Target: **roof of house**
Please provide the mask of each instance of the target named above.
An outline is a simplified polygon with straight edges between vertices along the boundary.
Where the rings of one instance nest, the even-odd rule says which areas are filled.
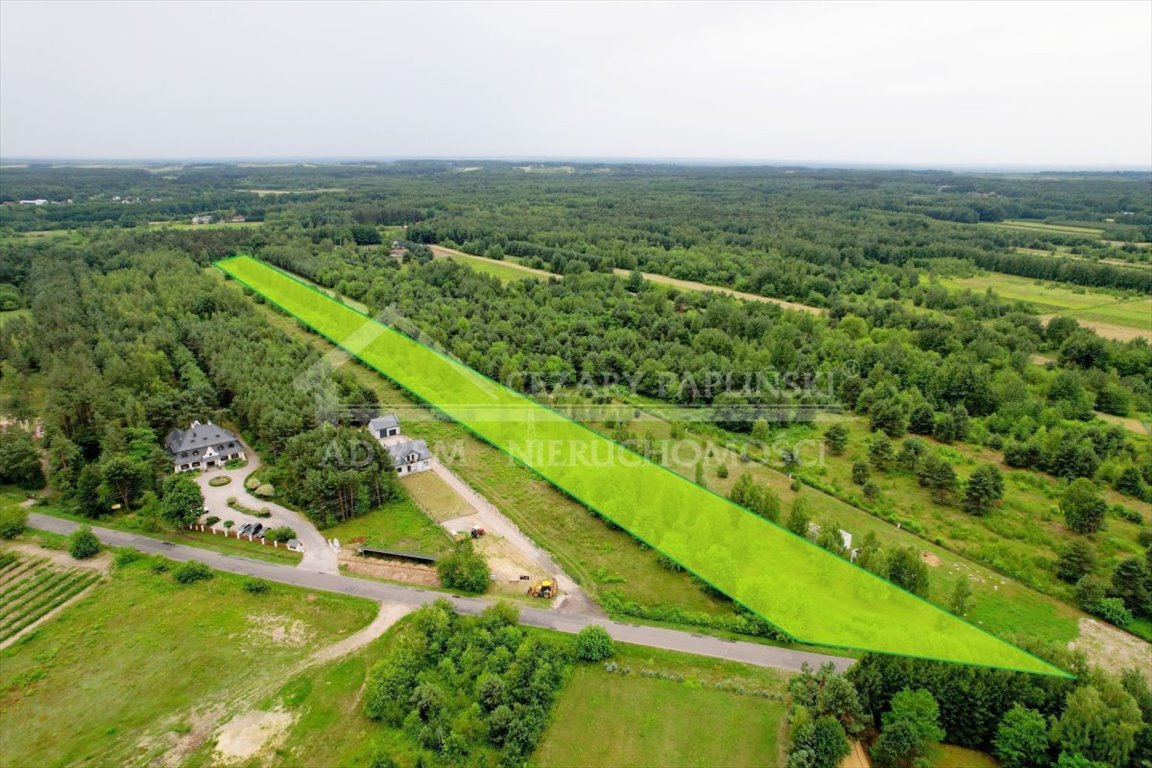
[[[424,439],[419,439],[405,442],[395,443],[391,445],[385,446],[391,457],[394,465],[413,463],[408,460],[408,455],[412,453],[418,454],[415,461],[419,461],[431,458],[431,454]]]
[[[171,454],[182,453],[230,442],[239,442],[237,436],[228,430],[209,421],[203,424],[198,421],[193,421],[188,430],[174,430],[170,432],[165,441],[166,448]]]
[[[386,414],[370,420],[368,426],[371,431],[375,432],[399,426],[399,419],[393,414]]]

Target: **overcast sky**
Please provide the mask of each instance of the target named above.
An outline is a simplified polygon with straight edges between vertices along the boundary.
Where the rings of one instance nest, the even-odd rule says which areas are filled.
[[[0,2],[0,157],[106,158],[447,157],[679,158],[939,166],[1152,167],[1152,2],[766,3],[308,3]]]

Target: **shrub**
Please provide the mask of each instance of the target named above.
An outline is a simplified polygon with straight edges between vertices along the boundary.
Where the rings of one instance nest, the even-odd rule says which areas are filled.
[[[583,661],[598,662],[611,657],[614,653],[614,641],[603,627],[594,624],[586,627],[579,632],[576,639],[575,653],[577,658]]]
[[[135,550],[126,548],[122,548],[117,551],[115,558],[115,562],[116,566],[121,567],[126,566],[140,559],[141,557],[140,553]]]
[[[218,476],[211,478],[208,482],[208,484],[213,487],[221,487],[230,483],[232,478],[228,476]]]
[[[158,574],[166,572],[169,570],[169,566],[168,562],[160,558],[156,558],[151,564],[150,568],[152,572]]]
[[[205,526],[211,527],[215,525],[216,523],[220,521],[220,517],[212,515],[206,518],[204,522]]]
[[[244,486],[249,490],[254,490],[261,486],[260,480],[254,476],[249,476],[245,481]]]
[[[268,583],[262,580],[254,578],[247,578],[243,584],[243,588],[247,593],[255,595],[266,594],[270,589]]]
[[[1106,597],[1096,601],[1095,605],[1089,606],[1089,611],[1100,618],[1117,627],[1124,628],[1132,621],[1133,615],[1125,605],[1122,599],[1115,597]]]
[[[471,593],[482,593],[487,590],[490,578],[490,571],[484,558],[475,552],[469,540],[458,545],[453,553],[437,561],[437,571],[443,586]]]
[[[11,506],[0,510],[0,539],[13,539],[20,535],[25,529],[27,521],[27,510],[18,506]]]
[[[265,483],[258,486],[254,491],[254,494],[262,498],[271,498],[275,496],[275,490],[273,485],[269,483]]]
[[[88,559],[98,555],[102,548],[100,543],[90,526],[84,525],[75,530],[69,539],[69,551],[72,557],[79,560]]]
[[[233,520],[225,520],[223,523],[223,527],[226,529],[231,529],[235,524]]]
[[[717,466],[716,473],[718,478],[723,479],[729,477],[729,472],[728,468],[726,464],[721,463]]]
[[[190,584],[198,581],[212,579],[214,575],[210,568],[201,562],[191,561],[180,566],[174,573],[174,577],[175,581],[181,584]]]
[[[282,526],[268,530],[264,532],[264,538],[275,542],[284,543],[298,536],[292,527]]]

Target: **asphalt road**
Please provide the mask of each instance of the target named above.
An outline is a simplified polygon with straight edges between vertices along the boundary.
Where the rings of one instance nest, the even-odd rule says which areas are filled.
[[[93,526],[93,532],[107,545],[132,548],[144,553],[161,555],[176,561],[200,561],[217,570],[252,576],[298,587],[334,592],[392,604],[418,606],[446,597],[461,614],[477,614],[495,602],[489,599],[460,597],[418,588],[365,580],[251,559],[170,543],[140,535]],[[626,643],[736,661],[757,666],[798,672],[804,662],[816,667],[831,661],[841,672],[853,663],[852,659],[726,639],[657,627],[630,624],[592,616],[565,614],[549,610],[520,608],[522,624],[574,634],[590,624],[602,625],[615,640]],[[33,528],[67,535],[80,525],[75,522],[32,512],[28,524]]]

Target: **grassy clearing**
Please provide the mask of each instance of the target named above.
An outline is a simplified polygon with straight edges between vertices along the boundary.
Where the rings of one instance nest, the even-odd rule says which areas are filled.
[[[222,269],[330,338],[344,340],[370,333],[371,340],[352,344],[358,357],[559,486],[795,637],[806,642],[1005,667],[1047,674],[1063,674],[1045,663],[817,547],[650,462],[636,460],[611,441],[567,419],[380,324],[279,271],[249,257],[235,257],[217,263]],[[774,577],[779,573],[790,574],[786,582]]]
[[[343,546],[357,538],[363,538],[366,545],[435,555],[446,553],[451,549],[452,543],[446,532],[432,521],[411,499],[402,499],[379,508],[363,516],[346,521],[323,531],[326,538],[338,538]]]
[[[999,764],[989,754],[942,743],[931,757],[933,768],[997,768]]]
[[[274,585],[269,593],[257,596],[245,593],[242,577],[218,573],[213,579],[184,586],[175,583],[170,572],[156,573],[151,566],[162,559],[145,558],[115,570],[106,584],[0,654],[0,704],[6,716],[0,718],[1,766],[74,764],[119,765],[147,763],[168,747],[167,733],[181,731],[188,709],[206,704],[308,655],[313,649],[332,642],[366,625],[375,614],[375,606],[368,601]],[[278,628],[288,639],[276,640]]]
[[[1019,231],[1066,235],[1080,235],[1091,238],[1101,238],[1105,231],[1101,228],[1080,226],[1064,224],[1057,224],[1040,221],[1024,220],[1004,220],[1003,222],[987,223],[986,226]]]
[[[551,725],[534,759],[541,768],[600,767],[655,765],[690,767],[783,765],[786,708],[782,702],[715,688],[717,682],[752,689],[782,691],[783,678],[767,670],[752,670],[725,663],[709,664],[704,660],[672,654],[654,654],[646,649],[620,646],[614,662],[632,670],[631,674],[608,673],[602,665],[578,665],[557,707]],[[684,682],[640,676],[641,669],[684,676]]]
[[[1146,331],[1152,331],[1152,297],[1140,297],[1034,280],[1027,278],[997,273],[984,273],[971,278],[940,278],[940,284],[954,290],[970,290],[981,293],[991,289],[1004,299],[1029,302],[1040,311],[1091,321],[1115,324]]]
[[[476,511],[450,486],[434,472],[423,472],[408,475],[400,480],[414,502],[430,517],[438,522],[471,514]]]

